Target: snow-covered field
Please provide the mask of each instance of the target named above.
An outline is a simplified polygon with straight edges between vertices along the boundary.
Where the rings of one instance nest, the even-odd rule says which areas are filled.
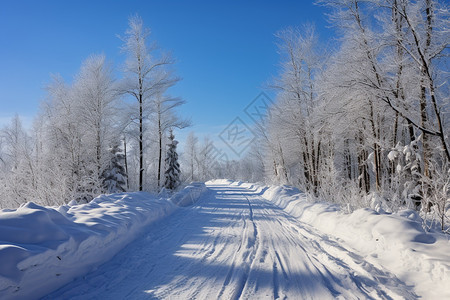
[[[358,210],[350,214],[343,214],[335,205],[308,202],[298,190],[288,187],[264,187],[224,180],[207,182],[207,190],[200,184],[190,186],[170,200],[144,193],[133,193],[102,196],[85,205],[64,206],[55,209],[29,204],[14,211],[0,211],[0,298],[37,298],[46,295],[45,299],[259,299],[372,299],[450,299],[450,251],[449,237],[438,233],[425,233],[414,211],[382,215],[370,210]],[[173,203],[190,207],[177,208]]]

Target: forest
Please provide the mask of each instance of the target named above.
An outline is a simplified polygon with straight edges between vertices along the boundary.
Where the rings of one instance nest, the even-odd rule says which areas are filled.
[[[176,173],[176,185],[169,184],[171,190],[183,183],[221,178],[278,185],[292,185],[304,191],[312,201],[325,201],[337,203],[350,212],[357,208],[370,207],[378,211],[394,212],[407,207],[421,212],[427,227],[438,226],[444,231],[449,231],[450,137],[448,68],[449,44],[449,6],[445,1],[427,0],[322,0],[315,4],[325,6],[329,12],[327,16],[336,33],[334,40],[322,41],[312,25],[282,29],[275,34],[279,55],[279,71],[263,88],[276,92],[276,98],[262,120],[252,128],[257,138],[242,160],[219,161],[212,155],[213,141],[209,136],[200,141],[195,132],[189,134],[180,153],[181,175],[177,168],[176,135],[179,130],[189,130],[192,121],[181,113],[185,100],[170,94],[170,90],[180,79],[176,74],[175,58],[154,45],[150,31],[139,16],[130,17],[128,28],[120,37],[126,61],[117,79],[114,64],[103,55],[93,54],[85,60],[71,82],[66,82],[58,75],[52,76],[46,87],[46,98],[31,128],[25,128],[18,116],[0,131],[0,208],[14,208],[30,201],[43,205],[60,205],[71,202],[86,203],[101,194],[129,191],[160,192],[166,185],[167,170]]]

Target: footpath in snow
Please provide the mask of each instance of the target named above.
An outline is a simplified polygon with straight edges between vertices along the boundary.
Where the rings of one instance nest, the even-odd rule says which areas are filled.
[[[351,214],[344,214],[334,205],[307,202],[303,194],[291,187],[262,187],[222,180],[209,182],[207,191],[202,188],[193,188],[191,192],[182,192],[169,201],[142,193],[104,196],[86,205],[50,209],[28,205],[16,211],[0,213],[1,232],[11,232],[0,238],[0,261],[9,263],[0,265],[0,298],[36,298],[38,291],[46,299],[283,299],[444,299],[450,299],[450,244],[446,235],[428,234],[423,231],[414,212],[406,211],[396,215],[382,215],[370,210],[358,210]],[[37,227],[27,236],[8,244],[4,242],[30,226],[30,216],[35,215]],[[32,287],[46,282],[47,286],[39,289]]]

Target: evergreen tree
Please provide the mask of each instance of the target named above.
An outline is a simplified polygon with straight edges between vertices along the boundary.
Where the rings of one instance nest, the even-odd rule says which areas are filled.
[[[178,162],[178,155],[176,151],[176,147],[178,143],[174,138],[172,130],[170,130],[169,142],[167,154],[165,162],[166,162],[165,181],[164,187],[171,190],[176,189],[180,184],[180,166]]]
[[[104,188],[107,193],[117,193],[126,191],[126,177],[127,179],[126,171],[124,167],[124,158],[125,156],[117,143],[110,149],[111,155],[111,159],[109,165],[103,173],[103,184]]]

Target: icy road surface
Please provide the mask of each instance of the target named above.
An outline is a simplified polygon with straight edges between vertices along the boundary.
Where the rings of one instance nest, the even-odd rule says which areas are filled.
[[[48,299],[332,299],[417,299],[411,288],[392,274],[368,262],[343,243],[319,232],[310,226],[300,222],[279,208],[263,199],[260,193],[242,187],[216,184],[208,186],[209,190],[195,206],[181,209],[166,219],[152,226],[148,232],[124,249],[110,261],[84,277],[80,278],[47,296]]]

